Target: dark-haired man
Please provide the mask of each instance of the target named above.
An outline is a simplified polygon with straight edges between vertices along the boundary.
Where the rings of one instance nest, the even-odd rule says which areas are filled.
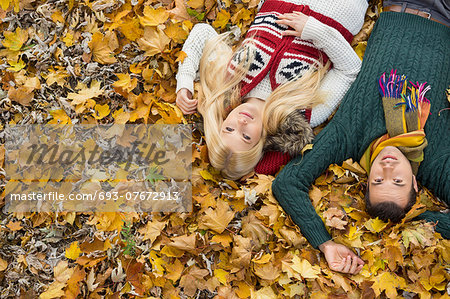
[[[416,179],[446,203],[450,205],[450,111],[438,112],[450,106],[444,93],[450,84],[450,36],[448,4],[444,1],[432,1],[435,6],[431,9],[405,9],[407,0],[399,7],[394,5],[384,10],[402,11],[407,13],[400,13],[388,11],[382,13],[374,28],[368,43],[361,70],[357,78],[347,93],[334,117],[315,139],[313,149],[294,159],[283,169],[275,180],[272,187],[275,196],[285,211],[299,227],[312,246],[321,250],[332,270],[349,273],[358,273],[364,263],[352,250],[333,241],[322,220],[317,214],[309,198],[309,188],[317,177],[332,163],[340,163],[349,158],[357,160],[364,156],[371,145],[388,131],[386,112],[379,95],[379,75],[396,68],[400,74],[405,74],[414,82],[428,82],[432,89],[426,94],[431,103],[431,111],[424,129],[428,145],[424,144],[418,156],[406,159],[405,151],[400,151],[395,142],[370,153],[370,164],[372,168],[369,175],[368,186],[369,193],[367,197],[369,212],[398,221],[410,207],[415,196],[417,184]],[[450,238],[450,214],[427,211],[418,217],[436,223],[436,231],[440,232],[444,238]],[[416,176],[409,161],[422,160]],[[434,12],[443,9],[443,18],[436,18]],[[419,6],[422,1],[413,1]]]
[[[378,217],[384,221],[390,220],[395,223],[399,222],[412,207],[416,201],[416,196],[418,189],[416,178],[412,171],[411,165],[409,161],[397,147],[390,146],[383,149],[377,156],[372,164],[370,173],[368,179],[368,184],[365,199],[367,212],[374,217]]]

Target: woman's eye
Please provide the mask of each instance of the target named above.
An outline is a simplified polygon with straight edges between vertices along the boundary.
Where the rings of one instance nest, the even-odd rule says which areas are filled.
[[[243,134],[244,139],[249,140],[251,140],[251,137],[247,135]]]
[[[230,132],[234,131],[234,129],[230,127],[226,127],[225,129]]]

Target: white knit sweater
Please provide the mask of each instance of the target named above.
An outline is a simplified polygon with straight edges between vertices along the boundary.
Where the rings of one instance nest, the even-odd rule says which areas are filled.
[[[326,93],[326,103],[313,107],[311,114],[310,126],[314,127],[324,122],[336,108],[350,86],[356,78],[361,66],[361,61],[349,44],[337,30],[322,23],[313,17],[309,17],[301,35],[302,39],[311,41],[315,46],[327,54],[333,65],[322,80],[320,89]],[[335,0],[331,1],[321,0],[285,0],[283,1],[301,5],[309,5],[310,9],[334,19],[355,35],[361,28],[364,22],[364,16],[368,5],[366,0]],[[207,40],[217,36],[217,32],[209,24],[196,24],[184,44],[183,51],[188,55],[179,66],[177,77],[177,91],[185,87],[193,93],[193,83],[196,77],[204,46]],[[246,97],[255,97],[264,100],[268,98],[272,91],[268,73],[263,80],[246,95]]]

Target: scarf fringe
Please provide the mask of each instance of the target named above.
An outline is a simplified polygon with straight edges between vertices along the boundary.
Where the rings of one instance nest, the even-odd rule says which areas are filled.
[[[415,111],[419,110],[419,114],[422,114],[421,110],[422,103],[430,104],[430,101],[424,95],[432,88],[428,85],[427,87],[427,82],[423,83],[416,82],[416,84],[410,81],[411,87],[408,87],[407,76],[403,75],[397,75],[397,70],[392,69],[388,78],[384,72],[380,77],[379,82],[379,89],[380,93],[383,98],[394,98],[402,101],[398,103],[394,106],[396,108],[401,106],[405,106],[405,112]],[[411,91],[407,94],[407,90]]]

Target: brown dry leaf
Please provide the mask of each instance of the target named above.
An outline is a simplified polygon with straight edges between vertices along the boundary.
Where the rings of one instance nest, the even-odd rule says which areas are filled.
[[[149,240],[152,244],[161,233],[162,231],[166,226],[168,222],[167,221],[163,221],[161,222],[156,220],[152,220],[152,221],[147,222],[146,226],[142,227],[137,231],[141,234],[144,235],[143,240]]]
[[[201,269],[195,266],[193,266],[189,271],[188,273],[182,276],[180,282],[179,281],[180,286],[184,288],[184,292],[186,295],[191,297],[195,295],[197,289],[205,289],[206,287],[206,282],[203,278],[210,273],[205,269]]]
[[[254,273],[261,278],[265,280],[272,281],[276,280],[280,275],[282,270],[276,267],[271,263],[267,263],[265,264],[254,264]]]
[[[17,222],[11,221],[5,226],[8,228],[12,231],[17,231],[23,228],[21,225],[21,222]]]
[[[25,106],[29,106],[34,97],[34,88],[31,88],[23,86],[16,89],[17,88],[11,88],[8,93],[8,97],[13,101],[15,101]]]
[[[266,243],[269,238],[273,233],[271,230],[264,226],[264,224],[255,216],[256,212],[251,210],[250,213],[242,219],[242,227],[241,234],[245,237],[250,238],[257,246],[258,250],[261,245]]]
[[[326,225],[337,229],[344,230],[348,222],[342,219],[345,215],[342,209],[335,208],[333,207],[324,212],[323,215],[326,219]]]
[[[250,264],[251,258],[251,253],[252,247],[250,238],[245,238],[239,235],[235,235],[237,236],[234,236],[234,245],[232,251],[231,258],[230,256],[230,261],[234,267],[238,269],[242,269],[246,267]]]
[[[186,251],[195,252],[196,248],[196,238],[195,234],[191,234],[190,236],[186,235],[175,237],[172,238],[172,243],[168,244],[172,247],[182,250]]]

